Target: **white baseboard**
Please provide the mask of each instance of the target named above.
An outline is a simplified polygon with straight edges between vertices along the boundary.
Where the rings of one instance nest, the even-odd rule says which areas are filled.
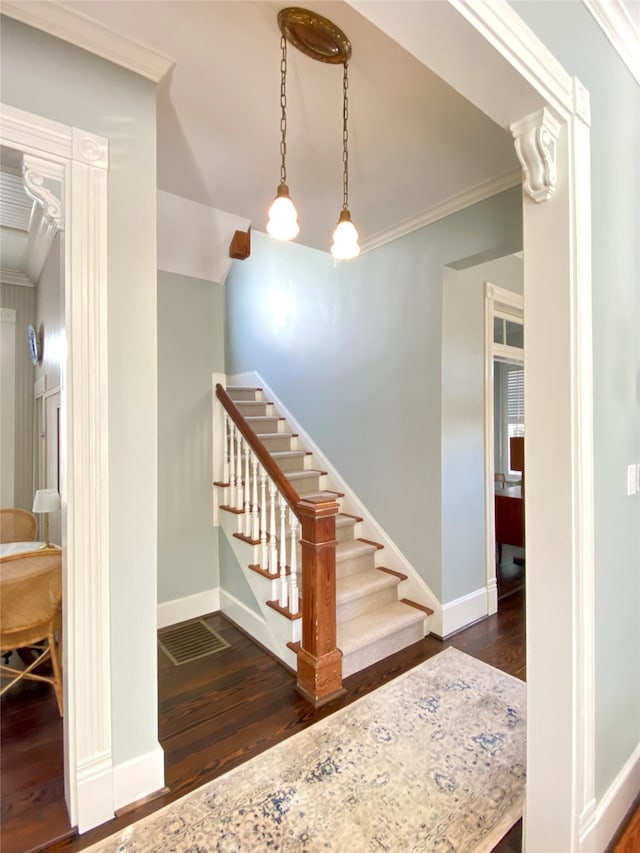
[[[614,781],[595,808],[595,819],[589,821],[589,825],[581,836],[580,843],[580,851],[602,851],[606,849],[618,830],[637,797],[640,790],[640,744],[638,744]]]
[[[93,760],[83,766],[78,767],[76,773],[77,784],[76,795],[76,809],[78,832],[81,834],[113,818],[115,812],[113,785],[113,770],[110,757]]]
[[[113,768],[113,782],[114,806],[116,810],[142,799],[164,787],[164,751],[158,743],[155,748],[147,753],[118,765]]]
[[[445,638],[455,632],[486,616],[488,612],[487,591],[484,586],[479,589],[442,606],[442,637]]]
[[[220,610],[220,589],[216,587],[192,595],[166,602],[159,603],[157,609],[157,628],[161,628],[211,613]]]
[[[273,647],[273,641],[271,633],[262,616],[249,608],[243,603],[220,587],[220,611],[259,643],[277,655],[277,651]]]

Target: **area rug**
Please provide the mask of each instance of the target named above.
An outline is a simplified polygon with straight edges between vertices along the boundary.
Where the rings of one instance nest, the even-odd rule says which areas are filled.
[[[490,851],[523,813],[526,733],[524,683],[451,647],[380,688],[168,806],[87,849],[93,851],[127,853],[209,853],[258,853],[264,851],[311,853],[318,851],[416,853],[457,853]]]

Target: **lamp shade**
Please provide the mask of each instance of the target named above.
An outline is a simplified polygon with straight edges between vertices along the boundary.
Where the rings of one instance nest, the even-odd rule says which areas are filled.
[[[36,491],[32,511],[35,513],[48,513],[60,511],[61,507],[60,497],[58,491],[54,489],[43,489]]]
[[[296,237],[299,232],[299,228],[297,220],[297,211],[289,195],[287,184],[281,183],[278,188],[276,197],[273,202],[269,210],[269,220],[267,224],[267,233],[276,239],[287,241]]]
[[[333,244],[331,248],[331,253],[336,260],[350,260],[356,257],[360,251],[357,232],[351,220],[350,212],[346,209],[343,209],[340,214],[338,224],[333,234]]]

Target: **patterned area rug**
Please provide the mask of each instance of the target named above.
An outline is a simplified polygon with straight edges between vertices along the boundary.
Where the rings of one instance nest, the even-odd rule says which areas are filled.
[[[326,851],[413,853],[456,853],[490,851],[521,815],[524,800],[526,727],[524,683],[451,647],[398,678],[172,804],[87,849],[93,851],[192,853],[256,853],[273,850],[306,853]]]

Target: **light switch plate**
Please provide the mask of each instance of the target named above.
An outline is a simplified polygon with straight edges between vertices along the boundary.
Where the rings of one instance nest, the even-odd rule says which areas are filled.
[[[637,466],[634,464],[629,464],[627,470],[627,495],[631,496],[637,493]]]

